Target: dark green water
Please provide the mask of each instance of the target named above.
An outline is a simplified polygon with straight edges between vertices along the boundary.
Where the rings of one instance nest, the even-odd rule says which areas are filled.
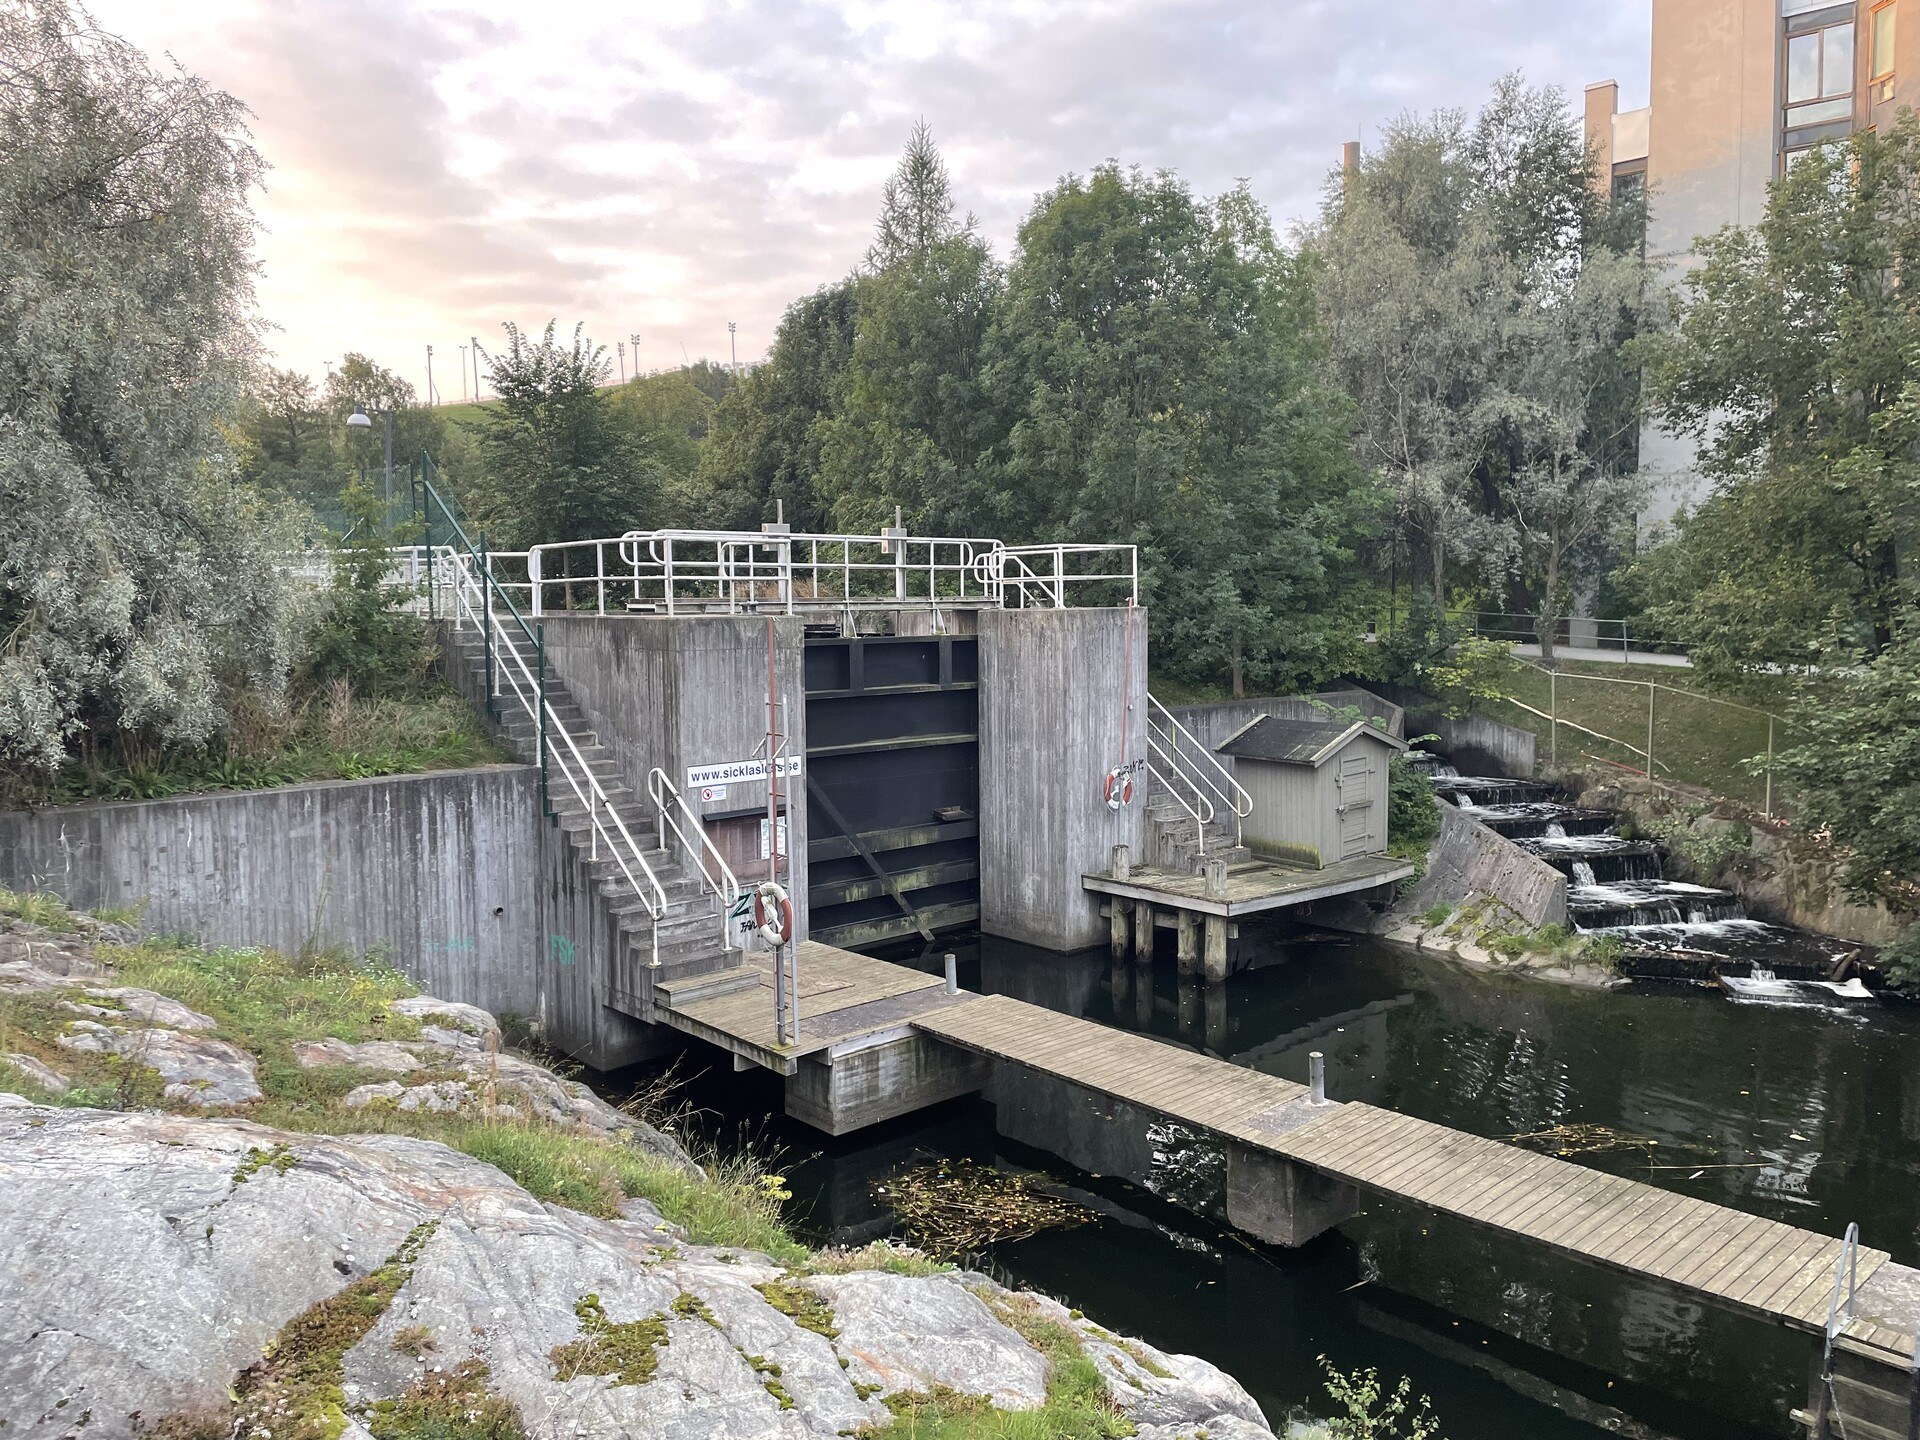
[[[1920,1011],[1887,1009],[1862,1019],[1821,1011],[1738,1005],[1705,991],[1596,993],[1479,975],[1368,942],[1250,939],[1254,964],[1212,995],[1179,984],[1164,964],[1142,980],[1101,953],[1064,957],[989,940],[962,949],[962,983],[1175,1041],[1269,1073],[1304,1081],[1309,1050],[1327,1054],[1330,1094],[1393,1108],[1479,1134],[1502,1137],[1569,1123],[1600,1123],[1660,1141],[1653,1171],[1644,1153],[1586,1156],[1584,1162],[1835,1236],[1857,1220],[1866,1243],[1920,1264]],[[1406,1377],[1430,1396],[1449,1436],[1591,1437],[1598,1434],[1727,1437],[1789,1435],[1788,1408],[1804,1403],[1810,1339],[1691,1304],[1661,1289],[1546,1256],[1404,1206],[1380,1205],[1297,1253],[1257,1245],[1134,1184],[1080,1174],[1049,1155],[997,1137],[991,1104],[969,1099],[833,1142],[781,1118],[761,1128],[789,1154],[796,1224],[818,1239],[857,1244],[889,1231],[892,1220],[869,1190],[873,1180],[932,1154],[1048,1169],[1101,1213],[1098,1222],[1000,1247],[986,1262],[1007,1281],[1037,1287],[1166,1349],[1200,1354],[1236,1375],[1278,1425],[1290,1412],[1325,1412],[1316,1356]],[[691,1088],[719,1129],[780,1112],[779,1081],[715,1064]],[[1182,1184],[1173,1164],[1162,1191]]]

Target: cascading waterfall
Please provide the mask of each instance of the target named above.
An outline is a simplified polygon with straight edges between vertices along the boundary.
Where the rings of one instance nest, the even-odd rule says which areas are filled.
[[[1690,961],[1727,961],[1823,969],[1833,957],[1833,945],[1816,936],[1749,919],[1738,897],[1727,891],[1666,879],[1659,850],[1651,842],[1627,839],[1619,833],[1617,813],[1568,805],[1563,795],[1544,783],[1500,777],[1463,776],[1437,756],[1424,762],[1436,794],[1568,875],[1569,918],[1576,930],[1616,935],[1635,953],[1679,955]]]

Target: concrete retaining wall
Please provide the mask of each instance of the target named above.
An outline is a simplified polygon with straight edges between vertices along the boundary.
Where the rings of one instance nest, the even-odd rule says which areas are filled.
[[[1454,807],[1443,802],[1441,830],[1429,852],[1427,873],[1417,882],[1402,908],[1416,913],[1440,902],[1457,905],[1474,894],[1491,896],[1505,904],[1532,926],[1568,923],[1567,879],[1560,871]]]
[[[1210,750],[1253,720],[1266,714],[1285,719],[1328,720],[1327,708],[1357,707],[1366,715],[1384,720],[1388,734],[1404,739],[1404,713],[1401,707],[1361,689],[1349,688],[1310,696],[1258,697],[1190,706],[1170,707],[1170,713]]]
[[[982,611],[979,617],[979,752],[981,928],[991,934],[1062,952],[1105,943],[1107,928],[1081,876],[1108,869],[1113,845],[1125,843],[1142,855],[1144,830],[1143,786],[1132,805],[1110,810],[1102,796],[1103,777],[1116,764],[1145,757],[1148,613],[1118,609]],[[1130,678],[1132,709],[1126,720],[1123,699]]]
[[[1400,738],[1432,734],[1438,737],[1431,746],[1448,753],[1461,773],[1526,778],[1536,775],[1536,739],[1533,732],[1479,715],[1447,716],[1436,699],[1410,687],[1381,683],[1375,686],[1382,696],[1405,708],[1405,727]]]
[[[628,786],[644,797],[650,769],[658,765],[685,791],[687,767],[749,760],[764,744],[767,721],[767,620],[757,617],[557,616],[542,620],[548,662],[593,723],[599,739],[616,753]],[[774,619],[777,692],[787,701],[788,754],[805,756],[804,622],[785,616]],[[803,774],[782,782],[783,801],[789,802],[790,888],[800,935],[807,934],[807,811]],[[729,784],[724,798],[703,804],[697,793],[687,793],[688,803],[705,818],[765,811],[768,787],[762,782]]]
[[[143,927],[155,932],[188,934],[213,945],[271,947],[292,953],[308,942],[390,952],[393,961],[427,991],[446,998],[531,1017],[541,1008],[534,960],[543,948],[533,884],[541,841],[537,769],[512,765],[355,781],[331,781],[252,791],[0,812],[0,886],[52,890],[78,909],[144,904]]]

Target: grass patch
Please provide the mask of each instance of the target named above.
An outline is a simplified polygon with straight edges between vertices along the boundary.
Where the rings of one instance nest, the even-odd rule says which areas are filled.
[[[1072,1327],[1051,1317],[1031,1296],[984,1296],[997,1316],[1045,1356],[1048,1363],[1047,1396],[1044,1405],[1031,1411],[995,1411],[984,1397],[967,1395],[943,1388],[890,1396],[884,1402],[895,1416],[888,1426],[861,1432],[875,1440],[1110,1440],[1135,1434],[1134,1425],[1115,1407],[1100,1373]]]
[[[1766,797],[1765,776],[1751,772],[1748,762],[1767,754],[1768,715],[1715,702],[1700,675],[1685,668],[1562,662],[1555,677],[1534,665],[1523,665],[1501,685],[1506,694],[1526,705],[1609,738],[1602,740],[1563,724],[1558,733],[1558,757],[1562,768],[1577,768],[1587,755],[1645,772],[1650,683],[1657,687],[1652,693],[1654,770],[1657,779],[1692,784],[1759,809]],[[1551,722],[1511,704],[1494,701],[1475,705],[1492,717],[1536,734],[1540,764],[1546,767],[1555,749]],[[1791,700],[1790,686],[1783,682],[1778,699],[1741,699],[1740,705],[1766,705],[1783,716]],[[1782,719],[1774,722],[1775,749],[1784,749],[1803,733]],[[1773,801],[1779,808],[1781,785],[1774,785]]]
[[[55,893],[43,891],[17,892],[0,888],[0,915],[39,926],[50,931],[66,934],[74,933],[80,928],[65,901]]]
[[[653,1378],[658,1366],[658,1350],[668,1342],[665,1313],[659,1313],[634,1321],[614,1322],[607,1317],[597,1293],[582,1296],[574,1305],[581,1332],[580,1338],[554,1347],[550,1354],[555,1380],[563,1382],[582,1376],[611,1376],[613,1386],[645,1384]]]
[[[1453,906],[1446,902],[1437,902],[1421,914],[1420,918],[1423,925],[1430,929],[1437,928],[1444,924],[1453,913]]]
[[[792,1280],[778,1280],[761,1284],[754,1287],[774,1308],[793,1320],[796,1325],[831,1340],[836,1339],[839,1333],[831,1305],[802,1284]]]
[[[207,1434],[270,1434],[277,1440],[335,1440],[347,1423],[342,1376],[342,1358],[377,1324],[408,1277],[437,1222],[428,1221],[416,1227],[377,1270],[308,1308],[281,1328],[258,1361],[238,1376],[224,1430],[207,1429]],[[176,1417],[174,1433],[184,1436],[197,1433],[184,1426],[206,1424],[217,1417]],[[406,1432],[398,1432],[394,1440],[404,1440]]]
[[[527,1431],[517,1406],[490,1390],[490,1370],[485,1363],[474,1358],[445,1371],[432,1371],[418,1378],[398,1399],[377,1401],[364,1419],[365,1429],[378,1440],[526,1440]]]
[[[921,1277],[952,1272],[954,1266],[936,1259],[913,1247],[882,1239],[854,1249],[834,1248],[815,1252],[804,1267],[807,1274],[838,1274],[868,1271],[877,1271],[899,1275]]]
[[[355,779],[472,767],[511,759],[487,734],[472,706],[452,689],[435,686],[411,696],[368,699],[320,690],[279,714],[237,701],[230,732],[201,750],[175,750],[136,745],[105,748],[73,760],[48,783],[12,776],[15,799],[28,804],[61,804],[92,800],[152,799],[178,794],[246,790],[329,779]]]

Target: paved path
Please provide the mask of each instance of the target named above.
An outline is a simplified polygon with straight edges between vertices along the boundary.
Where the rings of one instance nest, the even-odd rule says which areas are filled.
[[[1693,668],[1689,656],[1653,652],[1585,647],[1555,645],[1556,658],[1569,661],[1626,664],[1674,668]],[[1543,656],[1539,644],[1515,644],[1512,651],[1517,656],[1538,660]]]

